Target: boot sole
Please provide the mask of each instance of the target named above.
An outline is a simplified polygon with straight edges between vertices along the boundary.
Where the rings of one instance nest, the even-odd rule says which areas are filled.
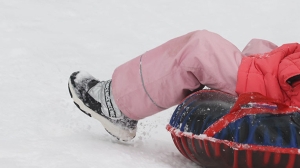
[[[136,130],[131,130],[123,129],[110,122],[109,120],[99,114],[95,112],[84,104],[77,96],[73,87],[71,84],[71,82],[69,79],[68,83],[68,87],[69,93],[75,105],[84,113],[90,117],[94,118],[101,122],[101,123],[107,132],[114,137],[121,141],[129,141],[133,139],[136,135]]]

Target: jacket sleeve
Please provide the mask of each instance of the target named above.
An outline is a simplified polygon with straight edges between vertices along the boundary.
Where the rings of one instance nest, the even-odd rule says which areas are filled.
[[[252,39],[246,46],[243,50],[242,53],[243,55],[247,56],[255,54],[261,54],[269,52],[278,47],[278,46],[271,42],[266,40],[260,39]]]

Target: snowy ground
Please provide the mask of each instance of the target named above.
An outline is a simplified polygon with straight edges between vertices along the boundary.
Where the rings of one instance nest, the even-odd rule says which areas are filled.
[[[165,129],[174,107],[152,117],[140,121],[138,134],[134,142],[127,144],[122,144],[112,140],[102,127],[99,122],[87,117],[76,108],[69,96],[67,89],[67,81],[69,76],[73,71],[84,70],[101,79],[109,79],[115,67],[128,60],[172,38],[197,29],[207,29],[218,33],[232,42],[241,50],[252,37],[268,39],[279,45],[283,43],[300,41],[299,0],[267,0],[263,1],[259,0],[244,1],[236,0],[217,0],[213,1],[195,0],[184,1],[176,0],[153,0],[149,1],[141,0],[112,0],[108,1],[92,0],[0,0],[0,79],[1,106],[0,117],[0,168],[36,167],[51,168],[57,167],[88,168],[96,167],[123,168],[141,167],[148,168],[174,168],[178,167],[193,168],[198,166],[186,159],[178,152],[173,143],[169,134]]]

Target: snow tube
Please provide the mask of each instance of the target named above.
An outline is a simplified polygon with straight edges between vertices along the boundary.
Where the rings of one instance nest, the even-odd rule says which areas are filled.
[[[296,107],[290,107],[275,100],[265,97],[258,93],[251,93],[243,94],[238,97],[222,92],[213,90],[201,90],[190,95],[180,104],[176,108],[166,129],[170,132],[175,145],[182,155],[203,167],[212,168],[300,168],[300,110]]]

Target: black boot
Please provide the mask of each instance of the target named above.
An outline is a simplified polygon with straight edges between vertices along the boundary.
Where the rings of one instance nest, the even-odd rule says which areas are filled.
[[[127,117],[120,111],[115,103],[112,93],[111,86],[111,80],[105,81],[99,81],[89,74],[85,72],[74,72],[70,77],[68,84],[69,91],[72,98],[76,106],[82,111],[89,116],[94,118],[100,121],[108,133],[122,141],[128,141],[132,139],[136,136],[137,126],[137,121],[131,119]]]

